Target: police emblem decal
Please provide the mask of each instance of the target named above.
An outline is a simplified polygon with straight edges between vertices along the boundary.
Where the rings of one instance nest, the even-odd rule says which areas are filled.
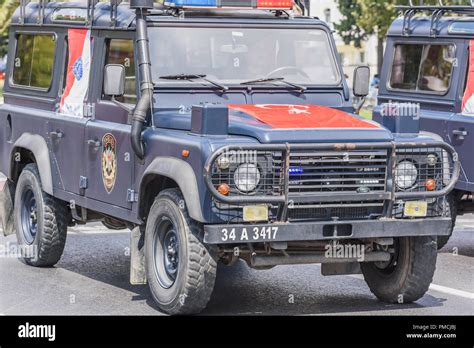
[[[82,79],[83,75],[83,64],[82,57],[79,57],[75,62],[73,65],[73,73],[77,81],[79,81]]]
[[[102,141],[102,161],[101,159],[102,167],[102,177],[104,186],[107,192],[111,193],[114,187],[116,181],[117,167],[116,144],[116,139],[112,134],[108,133],[103,136]]]

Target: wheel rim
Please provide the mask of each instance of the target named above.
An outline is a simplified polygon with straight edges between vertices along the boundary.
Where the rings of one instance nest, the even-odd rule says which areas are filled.
[[[27,189],[27,190],[23,192],[22,198],[21,215],[21,223],[23,235],[27,244],[32,244],[36,236],[38,229],[38,213],[37,202],[34,193],[31,189]]]
[[[153,239],[153,252],[154,262],[153,262],[155,274],[160,284],[164,288],[170,288],[176,280],[179,269],[179,239],[174,225],[170,219],[165,216],[160,223],[156,227]]]
[[[384,261],[374,262],[375,267],[383,274],[386,275],[390,275],[396,270],[398,262],[399,252],[400,246],[400,242],[397,238],[393,243],[394,252],[392,253],[389,261]],[[387,252],[388,250],[388,246],[387,248],[383,248],[378,251],[383,251]]]

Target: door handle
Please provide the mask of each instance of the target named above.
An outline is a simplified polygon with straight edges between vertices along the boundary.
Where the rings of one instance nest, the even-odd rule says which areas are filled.
[[[60,139],[64,138],[64,134],[60,131],[51,131],[49,134],[52,139]]]
[[[464,140],[468,133],[466,130],[458,129],[459,130],[454,130],[452,131],[453,135],[459,139],[460,140]]]
[[[87,142],[87,143],[89,146],[94,148],[95,149],[99,148],[101,146],[101,142],[97,140],[91,139],[90,138]]]

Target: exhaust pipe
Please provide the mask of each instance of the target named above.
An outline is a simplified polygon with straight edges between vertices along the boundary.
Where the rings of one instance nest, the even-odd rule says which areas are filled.
[[[148,10],[153,8],[153,0],[131,0],[129,7],[136,10],[136,43],[138,54],[137,60],[139,67],[141,81],[140,86],[141,96],[136,106],[132,115],[131,132],[130,136],[132,148],[138,158],[142,160],[145,156],[145,147],[142,138],[142,131],[147,118],[148,112],[152,109],[153,87],[150,56],[149,55],[146,16]]]
[[[322,263],[338,263],[361,262],[366,262],[389,261],[391,256],[389,252],[378,251],[376,252],[372,252],[365,254],[362,260],[355,257],[347,258],[327,258],[324,253],[320,254],[309,254],[285,256],[283,255],[265,255],[267,256],[254,255],[251,259],[251,267],[267,267],[281,265],[307,264]]]

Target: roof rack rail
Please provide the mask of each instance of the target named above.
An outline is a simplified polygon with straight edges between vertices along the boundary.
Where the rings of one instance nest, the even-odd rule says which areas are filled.
[[[464,14],[474,14],[474,0],[470,0],[470,5],[446,5],[442,0],[438,0],[438,5],[423,5],[425,4],[415,5],[412,0],[409,0],[409,5],[402,5],[396,6],[396,9],[402,11],[404,16],[403,23],[403,27],[402,31],[404,35],[408,35],[412,32],[411,25],[411,21],[415,14],[420,13],[430,13],[431,20],[430,35],[435,37],[438,32],[437,26],[441,18],[447,13]]]
[[[84,1],[72,1],[68,3],[75,4],[84,4],[84,7],[79,7],[86,10],[86,15],[85,26],[93,27],[95,15],[95,8],[99,1],[100,0],[88,0]],[[127,0],[109,0],[110,8],[110,19],[111,25],[114,29],[116,27],[118,12],[118,5]],[[38,11],[38,15],[37,19],[36,24],[40,26],[44,24],[45,14],[45,10],[48,4],[54,1],[46,0],[38,0],[39,7]],[[18,24],[23,25],[25,24],[26,14],[26,8],[28,4],[32,2],[32,0],[20,0],[20,4],[19,9],[20,12],[19,17]]]

